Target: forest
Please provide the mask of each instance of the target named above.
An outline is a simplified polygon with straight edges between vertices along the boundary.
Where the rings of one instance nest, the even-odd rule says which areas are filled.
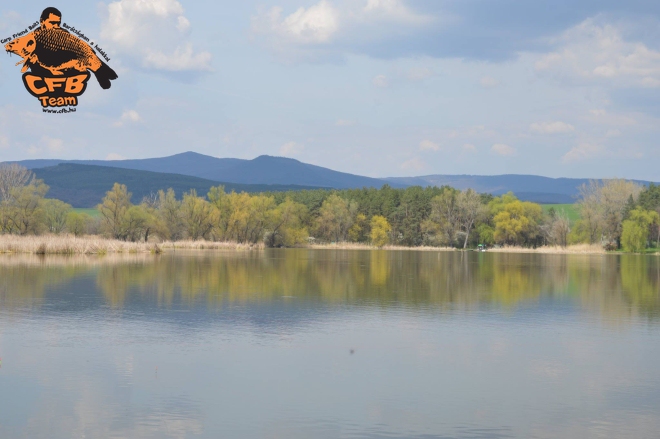
[[[194,189],[179,195],[172,189],[149,193],[138,205],[131,202],[131,194],[125,185],[114,183],[97,208],[99,215],[95,217],[77,211],[62,201],[47,197],[49,188],[30,171],[15,164],[0,166],[0,233],[20,235],[60,234],[104,236],[108,238],[136,242],[191,240],[227,241],[243,243],[263,243],[269,247],[292,247],[320,243],[363,243],[381,247],[386,245],[473,248],[477,245],[535,247],[550,245],[564,247],[578,243],[601,244],[605,249],[643,252],[658,246],[660,238],[660,186],[643,186],[621,179],[593,181],[580,187],[580,196],[576,203],[579,219],[572,221],[564,210],[551,208],[545,213],[540,204],[518,200],[512,192],[498,196],[477,193],[470,189],[462,191],[449,187],[412,187],[397,189],[390,187],[337,190],[322,189],[265,193],[227,192],[223,186],[212,187],[207,194],[198,194]]]

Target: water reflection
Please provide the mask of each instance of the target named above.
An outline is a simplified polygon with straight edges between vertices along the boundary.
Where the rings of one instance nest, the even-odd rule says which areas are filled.
[[[100,257],[0,256],[0,438],[302,438],[405,438],[654,437],[660,428],[660,382],[656,368],[660,362],[659,291],[660,268],[657,257],[358,251],[271,250],[255,252],[174,252],[161,255],[119,255]]]
[[[320,250],[268,250],[242,253],[178,252],[158,256],[137,255],[94,257],[57,257],[13,256],[0,258],[0,308],[7,310],[41,305],[46,290],[53,294],[66,290],[68,285],[81,279],[93,279],[106,305],[119,310],[138,300],[166,308],[175,303],[189,306],[203,304],[210,310],[237,303],[268,303],[283,297],[329,304],[361,304],[381,307],[400,306],[441,310],[470,309],[488,305],[511,309],[546,298],[577,300],[587,312],[600,314],[616,322],[639,316],[655,322],[660,314],[660,258],[629,255],[562,255],[488,254],[453,252],[326,251]]]

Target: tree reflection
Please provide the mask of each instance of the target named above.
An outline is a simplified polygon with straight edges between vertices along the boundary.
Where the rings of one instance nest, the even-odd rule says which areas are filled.
[[[501,307],[509,310],[545,298],[574,300],[587,311],[599,313],[611,319],[626,320],[636,315],[655,320],[660,313],[660,263],[657,257],[628,255],[612,256],[529,254],[488,254],[469,252],[371,251],[290,249],[249,252],[174,252],[158,256],[87,258],[0,258],[0,306],[5,309],[39,303],[44,294],[57,294],[75,279],[85,275],[93,277],[105,303],[110,307],[121,309],[137,301],[151,302],[163,307],[170,307],[175,303],[190,306],[202,304],[210,309],[219,309],[227,304],[242,303],[267,303],[290,295],[302,300],[339,304],[363,303],[381,307],[393,305],[433,309],[473,309],[484,305]]]

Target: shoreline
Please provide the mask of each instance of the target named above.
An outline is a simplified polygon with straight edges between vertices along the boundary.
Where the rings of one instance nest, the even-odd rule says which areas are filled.
[[[68,235],[52,235],[32,236],[0,235],[0,254],[69,255],[143,254],[159,254],[167,251],[188,250],[210,250],[243,251],[263,250],[267,247],[263,243],[255,244],[245,244],[234,242],[194,241],[168,241],[157,243],[138,243],[121,241],[94,236],[75,237]],[[536,248],[510,247],[490,248],[485,253],[570,254],[596,255],[615,254],[628,254],[619,252],[607,252],[600,245],[578,244],[563,248],[550,246]],[[395,251],[448,252],[476,251],[472,249],[465,250],[449,247],[432,247],[428,246],[412,247],[389,245],[378,247],[367,244],[357,243],[338,243],[334,244],[312,244],[295,248],[326,250],[372,250]],[[655,256],[660,254],[660,253],[644,253],[644,255]]]

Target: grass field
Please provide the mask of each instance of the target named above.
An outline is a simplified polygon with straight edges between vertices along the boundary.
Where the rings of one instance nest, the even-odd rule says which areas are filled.
[[[569,220],[573,223],[580,219],[580,215],[575,204],[543,204],[542,207],[545,214],[551,209],[549,208],[554,208],[558,212],[564,211],[568,216]]]
[[[84,213],[92,217],[97,217],[99,216],[99,212],[97,209],[93,208],[74,208],[73,210],[76,212],[80,213]]]

